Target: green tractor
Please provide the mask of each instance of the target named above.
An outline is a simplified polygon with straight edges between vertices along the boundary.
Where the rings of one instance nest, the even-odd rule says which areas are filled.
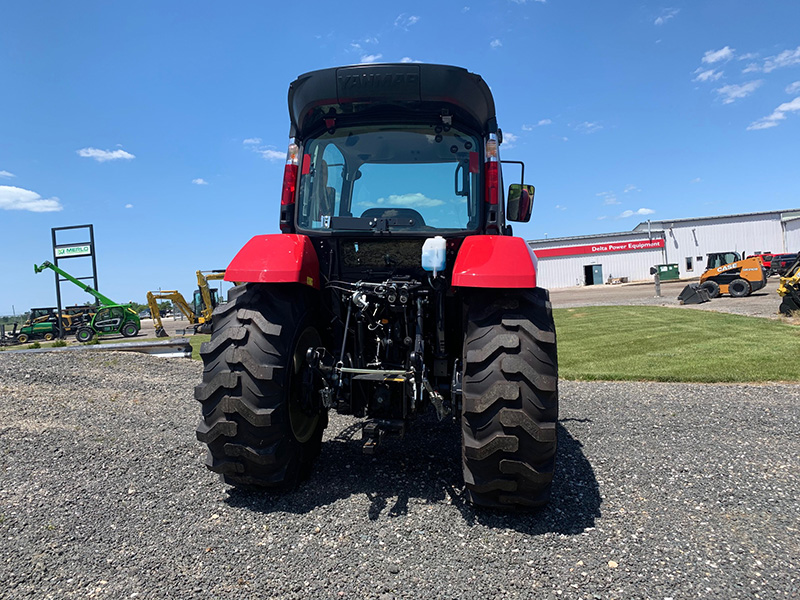
[[[42,339],[46,341],[52,341],[58,336],[59,330],[58,323],[59,319],[57,307],[31,308],[29,317],[16,334],[16,342],[25,343],[32,339]],[[95,309],[89,306],[79,307],[66,307],[60,317],[62,332],[73,333],[80,327],[89,321]]]
[[[80,342],[89,342],[96,336],[103,336],[120,334],[125,337],[133,337],[137,335],[141,328],[140,318],[135,310],[129,305],[122,305],[118,304],[46,260],[41,266],[34,265],[35,272],[39,273],[48,267],[66,280],[70,281],[95,298],[100,305],[92,317],[75,329],[76,339]]]

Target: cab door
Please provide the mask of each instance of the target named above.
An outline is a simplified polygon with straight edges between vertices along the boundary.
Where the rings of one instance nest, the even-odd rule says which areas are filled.
[[[94,318],[93,327],[98,333],[114,333],[119,331],[124,318],[124,313],[122,307],[115,306],[103,307],[99,309]]]

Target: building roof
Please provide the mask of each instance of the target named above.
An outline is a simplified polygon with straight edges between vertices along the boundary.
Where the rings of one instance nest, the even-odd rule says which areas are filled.
[[[764,211],[726,215],[671,219],[649,220],[651,230],[655,224],[670,224],[692,222],[708,220],[723,219],[745,217],[750,217],[762,215],[781,215],[782,220],[785,214],[789,219],[800,217],[800,209],[790,209],[786,210],[780,210]],[[640,231],[648,226],[648,221],[643,221],[636,226],[633,231]]]
[[[595,234],[554,238],[547,238],[535,240],[528,240],[528,244],[538,244],[542,245],[557,244],[574,241],[585,240],[591,240],[611,238],[632,237],[630,236],[641,237],[643,232],[634,230],[630,231],[606,233],[602,234]],[[660,238],[664,237],[662,230],[657,229],[653,231],[656,234],[652,237]]]
[[[764,215],[779,215],[782,221],[800,219],[800,208],[766,211],[714,216],[697,217],[674,219],[664,219],[645,221],[641,222],[629,231],[554,238],[547,238],[527,241],[531,244],[543,245],[548,244],[558,244],[571,241],[599,239],[613,237],[621,237],[640,234],[647,231],[649,222],[651,234],[662,233],[664,228],[669,228],[677,223],[684,223],[708,220],[723,219]],[[663,237],[662,234],[656,237]],[[665,223],[670,225],[665,227]]]

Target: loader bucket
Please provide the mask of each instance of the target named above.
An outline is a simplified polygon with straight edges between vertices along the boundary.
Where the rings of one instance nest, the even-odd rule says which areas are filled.
[[[783,297],[782,301],[779,307],[779,313],[787,316],[791,316],[794,311],[800,311],[800,306],[795,299],[791,296],[788,295]]]
[[[677,299],[681,305],[690,304],[698,304],[710,301],[710,298],[708,292],[700,287],[699,284],[694,283],[692,284],[688,284],[681,292]]]
[[[167,333],[163,327],[156,328],[156,337],[161,338],[165,337],[169,337]]]

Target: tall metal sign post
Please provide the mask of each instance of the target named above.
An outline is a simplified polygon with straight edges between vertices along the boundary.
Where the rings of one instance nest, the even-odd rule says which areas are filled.
[[[58,267],[60,260],[79,257],[91,257],[92,265],[92,276],[75,277],[80,280],[92,280],[92,288],[97,291],[98,287],[93,224],[72,226],[52,228],[53,264]],[[89,240],[76,243],[62,244],[58,243],[58,232],[67,230],[84,230]],[[54,272],[56,287],[58,314],[58,322],[59,338],[65,337],[62,320],[60,317],[62,313],[61,282],[68,280],[60,278],[59,274]]]

